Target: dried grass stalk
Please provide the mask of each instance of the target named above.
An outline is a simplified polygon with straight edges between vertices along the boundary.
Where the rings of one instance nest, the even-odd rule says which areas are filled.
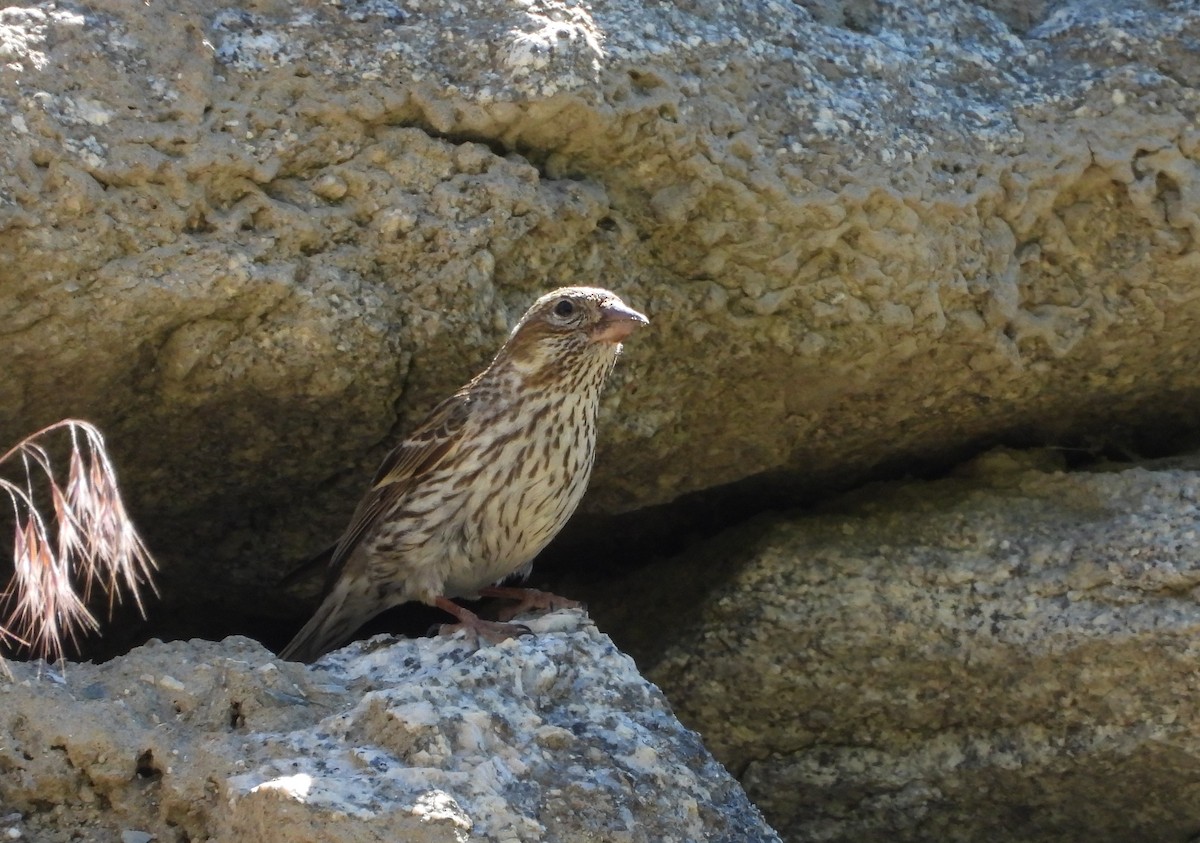
[[[131,595],[144,618],[143,585],[158,594],[152,579],[155,563],[127,515],[101,432],[88,422],[68,418],[39,430],[0,456],[0,472],[17,464],[22,478],[19,483],[0,475],[0,489],[8,494],[14,515],[13,576],[0,596],[0,646],[24,648],[46,659],[62,660],[67,640],[76,646],[81,635],[98,631],[100,625],[87,606],[97,586],[107,594],[109,615],[125,591]],[[55,473],[48,450],[40,443],[59,430],[69,434],[69,462],[65,487]],[[54,517],[49,522],[43,514],[48,502]]]

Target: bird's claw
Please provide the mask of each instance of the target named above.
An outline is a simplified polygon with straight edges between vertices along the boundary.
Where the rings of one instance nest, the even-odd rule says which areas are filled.
[[[504,623],[475,619],[474,621],[449,624],[434,625],[429,632],[441,636],[449,636],[461,630],[466,632],[468,638],[476,642],[484,641],[491,644],[497,644],[505,640],[527,636],[537,637],[530,627],[524,624],[514,623]]]

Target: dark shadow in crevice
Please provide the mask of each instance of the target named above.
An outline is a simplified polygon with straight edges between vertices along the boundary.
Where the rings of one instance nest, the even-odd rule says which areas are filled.
[[[1016,429],[951,448],[900,455],[859,472],[828,471],[823,474],[793,470],[758,475],[729,485],[685,495],[669,503],[619,515],[578,514],[538,560],[529,584],[587,603],[598,623],[624,649],[643,661],[652,650],[654,625],[669,626],[686,622],[688,613],[737,571],[710,561],[718,557],[723,535],[753,519],[780,512],[801,514],[834,504],[844,494],[871,482],[939,478],[975,455],[995,447],[1060,449],[1065,466],[1079,470],[1100,462],[1130,462],[1187,453],[1200,448],[1199,410],[1182,400],[1171,410],[1137,424],[1094,424],[1089,432],[1066,436],[1031,427]],[[310,616],[323,572],[317,568],[309,599],[285,599],[278,593],[261,595],[259,612],[235,608],[199,593],[149,605],[150,618],[143,621],[132,607],[119,608],[113,622],[104,626],[104,636],[83,641],[83,659],[105,660],[154,638],[169,640],[196,638],[219,640],[230,635],[247,635],[277,652]],[[416,637],[452,619],[434,608],[409,603],[365,623],[357,638],[386,631]],[[674,582],[641,575],[658,564],[666,570],[687,570]],[[672,560],[699,558],[710,560],[696,569],[671,568]],[[623,590],[623,583],[637,580],[639,591]],[[487,615],[490,605],[468,604]],[[637,625],[616,619],[638,617]]]

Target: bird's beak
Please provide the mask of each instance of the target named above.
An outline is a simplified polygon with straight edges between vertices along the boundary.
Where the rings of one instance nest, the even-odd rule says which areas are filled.
[[[601,319],[592,330],[592,341],[601,342],[617,344],[623,341],[636,329],[649,324],[646,316],[619,302],[604,305],[601,310]]]

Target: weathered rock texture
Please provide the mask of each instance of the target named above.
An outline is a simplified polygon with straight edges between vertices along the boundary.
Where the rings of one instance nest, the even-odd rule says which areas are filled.
[[[1200,684],[1200,460],[1098,473],[1063,473],[999,451],[980,459],[951,480],[870,487],[820,515],[765,518],[725,536],[703,553],[686,556],[617,586],[627,595],[628,615],[598,618],[643,664],[674,704],[683,722],[699,731],[785,838],[794,841],[1000,841],[1191,840],[1200,826],[1200,722],[1195,713]],[[638,597],[646,580],[676,582],[676,607],[657,601],[652,625]]]
[[[148,644],[106,665],[69,664],[63,681],[16,663],[14,682],[0,682],[0,823],[38,841],[117,840],[122,831],[174,840],[270,843],[361,841],[646,841],[779,841],[735,781],[675,719],[659,691],[639,676],[632,662],[577,613],[561,613],[530,621],[539,636],[476,650],[459,639],[371,640],[334,653],[311,668],[281,662],[249,639]]]
[[[29,4],[0,11],[0,349],[0,439],[8,442],[61,415],[89,416],[109,432],[137,511],[166,566],[168,595],[266,610],[264,588],[284,565],[335,537],[375,462],[407,422],[484,363],[534,294],[565,281],[612,285],[654,318],[654,330],[633,343],[609,397],[592,507],[625,510],[760,474],[809,490],[850,482],[884,460],[915,461],[996,438],[1053,439],[1180,422],[1197,409],[1200,252],[1196,252],[1200,12],[1190,3],[772,2],[401,2],[100,1]]]

